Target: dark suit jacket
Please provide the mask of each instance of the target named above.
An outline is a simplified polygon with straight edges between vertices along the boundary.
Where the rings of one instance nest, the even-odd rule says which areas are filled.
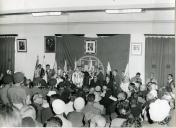
[[[97,78],[101,85],[102,83],[103,85],[104,80],[104,76],[102,72],[100,72],[97,76]]]

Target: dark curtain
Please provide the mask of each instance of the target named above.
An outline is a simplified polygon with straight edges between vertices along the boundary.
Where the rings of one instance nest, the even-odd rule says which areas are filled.
[[[112,70],[113,69],[118,69],[121,73],[121,71],[125,70],[127,64],[129,59],[129,55],[130,41],[130,35],[125,35],[120,34],[122,35],[111,36],[111,37],[98,38],[97,49],[97,57],[103,62],[104,66],[107,66],[108,61],[110,62]]]
[[[97,42],[97,53],[95,56],[99,58],[102,62],[105,68],[107,65],[108,61],[110,62],[111,66],[112,69],[116,68],[118,69],[125,70],[126,64],[128,63],[129,57],[129,51],[130,39],[130,35],[118,35],[110,37],[89,38],[83,37],[79,37],[71,35],[65,35],[61,37],[56,37],[56,58],[58,65],[62,67],[62,69],[64,65],[64,61],[67,60],[68,65],[72,67],[73,69],[75,59],[77,60],[81,57],[85,55],[85,40],[96,40]]]
[[[83,37],[79,37],[71,35],[66,35],[62,37],[56,37],[56,59],[58,66],[60,66],[62,68],[64,67],[64,63],[66,59],[68,65],[72,68],[74,67],[74,63],[76,59],[77,60],[82,56],[84,55],[84,39]]]
[[[175,40],[174,38],[158,37],[146,37],[145,44],[146,42],[145,51],[145,73],[146,79],[150,78],[150,75],[152,72],[155,73],[157,79],[160,87],[164,86],[167,82],[167,74],[172,73],[174,76],[175,72]]]
[[[13,71],[14,71],[14,67],[15,51],[15,37],[11,36],[13,37],[9,36],[0,36],[0,73],[5,73],[7,69],[9,69]]]

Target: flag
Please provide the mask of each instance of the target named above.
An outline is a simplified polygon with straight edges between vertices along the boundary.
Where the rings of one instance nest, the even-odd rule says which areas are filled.
[[[89,71],[92,71],[93,65],[92,60],[90,60],[89,67]]]
[[[109,74],[111,70],[110,62],[108,60],[107,69],[107,74]]]
[[[36,71],[39,64],[39,56],[37,56],[36,64],[35,65],[34,72],[33,79],[36,77],[37,73]]]
[[[39,56],[37,56],[36,65],[35,64],[35,68],[36,70],[39,64]]]
[[[53,67],[54,72],[57,74],[58,73],[57,70],[57,61],[55,60]]]
[[[67,61],[65,60],[64,68],[64,72],[67,72]]]
[[[47,84],[47,79],[46,68],[45,55],[43,57],[43,62],[42,66],[45,72],[43,79],[46,81]]]
[[[127,63],[124,75],[128,77],[129,77],[129,63]]]
[[[76,70],[77,66],[77,63],[75,58],[74,66],[74,70]]]

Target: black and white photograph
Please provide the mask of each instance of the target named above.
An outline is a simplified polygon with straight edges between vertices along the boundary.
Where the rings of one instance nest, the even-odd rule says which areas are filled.
[[[55,45],[56,47],[55,41],[55,37],[53,36],[45,36],[45,52],[48,53],[54,53],[55,51]]]
[[[89,40],[91,41],[87,40],[85,41],[86,43],[85,49],[86,47],[86,53],[93,54],[97,53],[96,52],[96,41],[94,40]]]
[[[175,15],[175,0],[19,0],[0,0],[0,127],[45,127],[82,128],[141,128],[176,127],[176,74],[175,70],[176,64],[176,55],[175,32],[176,28]]]
[[[141,55],[142,53],[142,44],[140,43],[132,43],[131,46],[131,51],[133,55]]]
[[[20,52],[27,52],[27,40],[25,39],[17,39],[17,51]]]

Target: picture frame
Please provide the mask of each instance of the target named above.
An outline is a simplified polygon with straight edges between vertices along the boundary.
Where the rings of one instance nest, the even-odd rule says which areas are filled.
[[[17,39],[17,52],[27,52],[27,39]]]
[[[55,36],[46,36],[44,37],[45,43],[45,53],[55,53],[56,49],[56,45]]]
[[[96,40],[86,40],[85,43],[85,53],[88,54],[96,54],[96,46],[97,48]]]
[[[131,54],[134,55],[142,55],[142,43],[132,43],[131,46]]]

